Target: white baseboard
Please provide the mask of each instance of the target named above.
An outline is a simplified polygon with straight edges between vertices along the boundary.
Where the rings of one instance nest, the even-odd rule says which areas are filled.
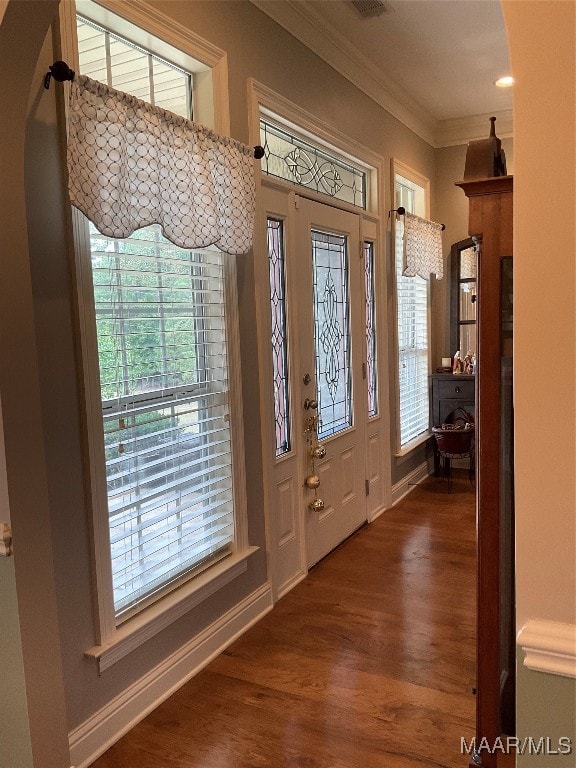
[[[524,652],[524,666],[529,669],[567,677],[576,678],[576,625],[550,621],[530,619],[521,629],[517,637],[517,642]]]
[[[385,505],[381,505],[381,506],[375,509],[373,513],[369,516],[368,521],[367,521],[369,524],[373,522],[389,509],[391,507],[389,507]]]
[[[282,585],[278,588],[278,599],[282,598],[286,594],[307,577],[307,571],[299,571]]]
[[[86,768],[135,725],[197,673],[242,634],[273,608],[270,584],[265,584],[238,604],[203,631],[146,674],[69,734],[71,761],[77,768]]]
[[[417,485],[430,475],[430,470],[427,462],[421,464],[392,487],[392,505],[394,506],[398,503]]]

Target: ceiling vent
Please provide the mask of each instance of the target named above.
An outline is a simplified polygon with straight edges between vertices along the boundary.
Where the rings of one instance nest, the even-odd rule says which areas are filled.
[[[350,0],[358,14],[363,18],[373,17],[378,16],[388,11],[389,9],[385,3],[380,0]]]

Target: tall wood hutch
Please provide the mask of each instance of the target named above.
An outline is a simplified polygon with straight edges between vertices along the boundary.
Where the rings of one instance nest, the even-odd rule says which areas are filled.
[[[515,682],[513,448],[512,367],[512,274],[513,234],[512,230],[513,176],[500,176],[479,180],[458,182],[469,200],[469,234],[479,245],[477,273],[478,277],[476,407],[477,505],[477,685],[476,745],[491,744],[502,734],[514,735]],[[498,755],[481,748],[473,756],[471,766],[494,768],[498,765]]]

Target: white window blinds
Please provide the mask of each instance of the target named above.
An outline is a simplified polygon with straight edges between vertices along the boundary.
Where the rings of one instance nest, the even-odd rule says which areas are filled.
[[[149,228],[122,242],[105,238],[92,228],[91,245],[102,395],[110,535],[115,608],[118,617],[197,568],[230,551],[234,532],[224,306],[223,255],[216,251],[183,251],[163,241],[158,228]]]
[[[428,282],[419,276],[407,277],[403,274],[404,264],[404,252],[403,237],[404,217],[398,216],[395,229],[395,261],[397,304],[398,378],[399,440],[401,448],[429,430],[429,403],[428,380],[429,369]],[[401,205],[409,212],[413,212],[416,204],[415,184],[396,176],[396,206]]]

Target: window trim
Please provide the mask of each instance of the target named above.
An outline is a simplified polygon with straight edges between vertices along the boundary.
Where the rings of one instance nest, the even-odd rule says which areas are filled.
[[[154,8],[136,0],[94,0],[94,8],[99,11],[96,21],[100,23],[112,14],[141,29],[182,52],[184,56],[195,60],[206,67],[205,72],[195,73],[195,88],[200,85],[198,81],[203,78],[212,81],[206,83],[212,103],[212,108],[196,114],[196,120],[225,136],[230,136],[230,113],[228,89],[228,76],[227,53]],[[60,23],[62,50],[63,57],[75,71],[79,71],[75,22],[76,12],[76,3],[72,0],[60,4]],[[93,16],[85,10],[87,0],[79,0],[79,4],[84,3],[81,15]],[[130,33],[118,27],[117,32],[130,38]],[[185,61],[181,59],[180,63],[186,66]]]
[[[323,121],[256,80],[250,77],[248,81],[249,101],[249,134],[252,143],[260,143],[260,120],[261,116],[295,131],[306,141],[311,141],[320,147],[337,154],[344,160],[363,167],[367,172],[366,195],[366,208],[363,209],[340,200],[317,193],[311,190],[263,173],[257,174],[257,185],[263,181],[270,182],[277,182],[281,188],[293,190],[296,194],[358,214],[370,217],[379,217],[381,204],[385,197],[382,186],[384,177],[382,158],[368,148],[341,132],[332,125]]]
[[[113,639],[106,643],[94,646],[85,652],[85,657],[97,659],[99,674],[119,661],[148,640],[153,637],[217,591],[247,571],[248,558],[260,548],[252,545],[241,552],[230,555],[183,585],[122,624],[116,629]]]
[[[247,558],[259,548],[249,546],[247,512],[245,466],[241,458],[232,462],[232,478],[234,493],[235,544],[232,553],[144,610],[118,626],[115,619],[108,520],[102,511],[107,509],[106,479],[97,340],[94,320],[95,310],[92,282],[90,244],[87,221],[74,207],[71,211],[75,273],[76,321],[79,328],[82,392],[84,411],[84,448],[86,457],[88,502],[91,509],[93,592],[95,611],[95,646],[85,653],[98,660],[101,670],[113,664],[246,570]],[[224,135],[229,135],[229,116],[227,58],[224,52],[152,8],[125,0],[98,0],[99,5],[204,63],[211,73],[213,102],[213,128]],[[229,367],[229,384],[232,452],[234,457],[242,457],[242,409],[238,315],[235,260],[232,256],[224,255]],[[62,56],[75,70],[79,69],[75,2],[60,4],[60,24]]]
[[[430,431],[421,434],[401,446],[400,410],[399,361],[398,312],[398,301],[395,246],[396,242],[396,218],[392,215],[391,236],[391,253],[393,266],[394,304],[394,364],[395,418],[394,455],[400,461],[430,438]],[[424,216],[429,219],[430,213],[430,180],[401,161],[391,158],[391,197],[393,209],[397,207],[396,198],[396,176],[399,175],[410,181],[424,190]],[[431,313],[430,290],[428,283],[427,300],[428,361],[428,375],[431,371]]]
[[[401,463],[417,448],[428,441],[431,435],[430,431],[429,431],[420,435],[407,443],[402,447],[396,450],[395,455],[396,459]]]

